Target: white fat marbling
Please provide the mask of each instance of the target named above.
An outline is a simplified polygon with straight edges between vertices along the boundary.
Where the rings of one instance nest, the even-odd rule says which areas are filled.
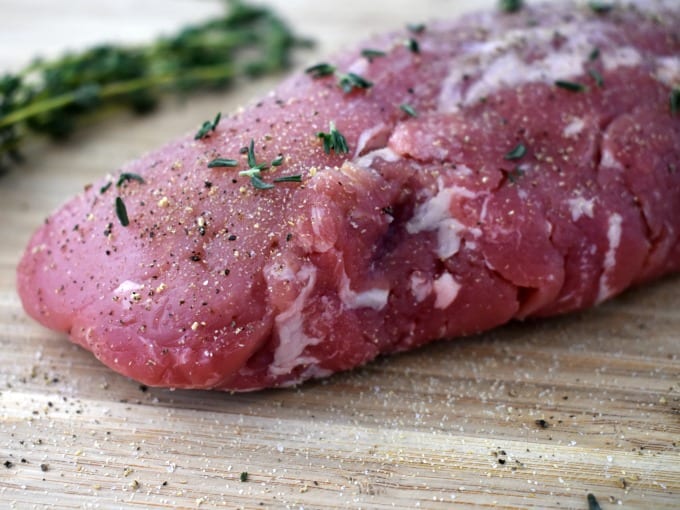
[[[388,147],[372,151],[360,157],[354,159],[353,163],[357,166],[363,168],[371,168],[372,165],[375,158],[380,158],[387,162],[396,162],[403,158]]]
[[[616,254],[621,242],[622,228],[622,217],[617,212],[609,216],[607,237],[608,239],[608,249],[605,255],[603,266],[603,272],[599,281],[599,289],[597,298],[597,302],[601,302],[611,296],[614,293],[609,284],[609,276],[616,266]]]
[[[412,218],[406,223],[406,231],[411,234],[416,234],[420,232],[437,231],[437,243],[436,254],[443,260],[455,255],[460,250],[461,240],[461,234],[468,231],[477,236],[481,234],[481,230],[474,228],[469,228],[456,219],[451,217],[450,205],[453,197],[476,198],[480,194],[459,186],[443,187],[440,181],[438,193],[424,202],[417,207]]]
[[[575,197],[567,200],[569,206],[572,219],[574,222],[578,221],[581,217],[586,216],[590,218],[594,217],[595,198],[587,199],[581,196]]]
[[[274,358],[268,370],[271,375],[282,375],[290,373],[295,367],[304,364],[312,364],[319,361],[315,358],[302,356],[304,349],[308,346],[317,344],[322,340],[306,334],[304,324],[305,317],[303,313],[306,303],[315,286],[317,275],[317,268],[310,264],[306,264],[294,275],[298,283],[305,283],[303,287],[296,298],[287,309],[279,313],[274,320],[275,331],[279,339],[279,344],[274,353]]]
[[[356,292],[351,289],[351,281],[344,270],[340,280],[339,296],[344,306],[348,309],[370,308],[378,311],[383,309],[387,305],[390,289],[376,288],[370,289],[360,292]]]
[[[451,305],[455,300],[460,290],[461,286],[449,272],[444,272],[440,277],[434,280],[433,287],[436,297],[434,306],[438,309],[444,309]]]
[[[429,278],[422,275],[418,273],[413,273],[410,278],[410,289],[412,294],[417,302],[420,303],[424,301],[431,293],[433,289],[433,283]]]
[[[564,128],[562,133],[565,138],[573,138],[580,134],[583,130],[585,126],[585,121],[581,118],[573,118],[569,124]]]

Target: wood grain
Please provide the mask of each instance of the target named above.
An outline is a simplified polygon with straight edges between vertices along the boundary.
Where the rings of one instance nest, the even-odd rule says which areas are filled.
[[[468,507],[586,509],[586,493],[595,493],[603,508],[677,508],[680,503],[680,279],[674,278],[631,292],[591,312],[550,320],[511,325],[478,337],[438,343],[421,350],[380,360],[363,368],[295,389],[239,394],[148,389],[111,372],[64,337],[45,330],[25,316],[14,289],[15,266],[29,235],[50,211],[95,178],[184,131],[191,130],[218,110],[228,111],[271,88],[275,78],[242,86],[227,94],[199,97],[183,103],[168,101],[158,113],[141,119],[122,115],[92,126],[61,146],[32,141],[26,164],[0,179],[1,248],[0,265],[0,508],[414,508]],[[108,39],[138,41],[218,11],[215,1],[161,0],[107,2],[28,0],[2,0],[0,23],[0,69],[16,68],[44,48],[50,54]],[[345,0],[339,8],[309,0],[271,2],[299,31],[322,41],[317,51],[298,55],[300,67],[364,35],[469,8],[477,2],[420,1],[364,2]]]

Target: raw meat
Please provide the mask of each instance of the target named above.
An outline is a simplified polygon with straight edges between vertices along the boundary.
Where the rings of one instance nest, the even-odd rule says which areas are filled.
[[[471,334],[517,319],[557,314],[592,306],[630,287],[680,269],[680,5],[675,0],[627,2],[602,10],[565,2],[526,8],[517,13],[479,13],[454,22],[439,22],[376,38],[355,50],[289,79],[263,100],[225,119],[201,140],[190,134],[138,160],[97,183],[56,212],[35,234],[18,268],[18,288],[27,312],[46,326],[64,332],[114,370],[152,386],[246,390],[294,384],[360,365],[382,354],[414,348],[432,340]],[[217,157],[236,160],[236,167],[207,167]],[[290,182],[272,182],[283,176],[294,176]],[[282,163],[264,171],[259,164]]]

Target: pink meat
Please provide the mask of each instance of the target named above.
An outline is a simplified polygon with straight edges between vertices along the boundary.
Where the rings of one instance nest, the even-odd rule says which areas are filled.
[[[293,384],[363,364],[382,354],[413,348],[435,339],[476,333],[518,318],[551,315],[590,307],[635,285],[680,269],[680,113],[675,109],[680,79],[680,9],[677,1],[649,1],[621,4],[604,13],[567,3],[527,8],[516,14],[483,13],[453,22],[430,23],[422,32],[405,31],[375,39],[330,62],[338,69],[335,76],[294,75],[263,100],[223,120],[209,137],[195,141],[192,133],[120,169],[142,176],[145,182],[101,180],[54,214],[34,235],[18,269],[18,288],[27,312],[46,326],[64,332],[113,369],[151,386],[245,390]],[[253,140],[258,164],[283,156],[283,165],[261,172],[263,181],[299,174],[302,182],[278,182],[273,189],[256,189],[239,171],[249,167],[242,149]],[[325,152],[317,132],[327,132],[332,121],[347,140],[350,153]],[[345,92],[338,85],[338,74],[350,72],[373,82],[373,87]],[[126,206],[131,224],[123,227],[113,206],[118,195]],[[237,159],[238,168],[207,168],[214,157]],[[361,57],[362,47],[385,51],[385,56]],[[399,107],[410,104],[416,117]]]

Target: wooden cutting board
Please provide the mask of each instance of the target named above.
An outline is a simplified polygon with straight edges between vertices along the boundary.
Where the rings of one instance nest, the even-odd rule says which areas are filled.
[[[45,330],[25,317],[14,289],[15,266],[29,235],[51,210],[96,177],[212,117],[217,110],[228,111],[271,88],[274,78],[243,85],[230,93],[168,102],[154,115],[141,119],[123,115],[87,127],[69,142],[56,146],[39,140],[27,145],[27,163],[0,179],[0,466],[0,508],[416,508],[472,507],[586,509],[588,492],[595,495],[603,508],[680,508],[680,279],[674,278],[627,294],[595,310],[565,318],[511,325],[478,337],[435,344],[418,351],[381,360],[363,368],[294,389],[238,394],[148,389],[115,374],[61,336]],[[220,11],[219,2],[182,0],[92,2],[85,0],[2,0],[0,7],[0,69],[17,68],[39,52],[50,55],[106,40],[138,41]],[[313,0],[269,2],[301,32],[321,42],[316,51],[298,54],[299,66],[316,62],[320,55],[375,32],[493,2],[419,0],[317,2]]]

